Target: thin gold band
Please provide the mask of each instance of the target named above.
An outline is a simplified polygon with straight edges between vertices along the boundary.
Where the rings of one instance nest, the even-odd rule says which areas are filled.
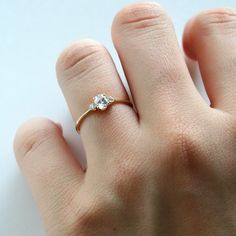
[[[83,121],[90,113],[94,112],[98,112],[101,110],[97,109],[95,110],[90,108],[87,111],[80,116],[76,123],[76,126],[75,127],[77,132],[79,133],[81,125]],[[132,107],[133,107],[133,105],[130,101],[126,100],[118,100],[114,99],[114,101],[113,101],[108,105],[110,106],[116,104],[123,104],[128,105]]]

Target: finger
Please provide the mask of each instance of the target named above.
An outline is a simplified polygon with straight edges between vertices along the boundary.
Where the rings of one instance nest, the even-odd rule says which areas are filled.
[[[151,121],[152,128],[154,123],[158,125],[160,120],[167,114],[171,114],[176,113],[176,109],[185,110],[187,106],[192,107],[196,102],[201,100],[199,95],[196,90],[191,79],[182,53],[178,45],[173,27],[170,19],[162,7],[154,3],[143,3],[129,6],[122,10],[116,17],[113,24],[113,40],[121,60],[130,88],[141,118]]]
[[[128,100],[127,94],[117,72],[113,62],[107,50],[99,43],[89,40],[84,40],[72,45],[63,52],[58,60],[57,67],[57,72],[59,83],[66,99],[75,122],[86,110],[87,110],[95,95],[103,93],[112,96],[116,99],[123,99]],[[135,113],[131,107],[123,104],[113,104],[110,108],[103,112],[94,112],[85,118],[80,127],[80,132],[85,148],[86,153],[88,157],[88,167],[90,161],[89,156],[99,155],[99,158],[92,158],[100,160],[103,156],[101,152],[110,148],[113,148],[120,143],[123,139],[133,128],[137,126],[137,118]]]
[[[38,205],[44,221],[47,232],[56,225],[60,225],[64,224],[64,229],[68,225],[72,224],[74,219],[73,210],[74,199],[80,187],[84,173],[72,154],[62,135],[61,129],[54,123],[46,119],[33,119],[22,126],[17,132],[14,145],[15,153],[18,162],[31,188],[35,199]]]
[[[198,61],[207,92],[213,107],[219,108],[229,112],[236,111],[236,106],[234,102],[236,98],[236,81],[235,76],[236,72],[236,68],[235,64],[236,60],[236,43],[235,39],[236,33],[236,11],[229,9],[216,9],[204,12],[195,17],[187,24],[184,35],[183,42],[185,50],[188,56]]]

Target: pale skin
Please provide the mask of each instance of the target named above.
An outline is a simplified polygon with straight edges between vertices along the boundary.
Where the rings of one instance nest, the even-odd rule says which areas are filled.
[[[104,112],[96,113],[86,118],[82,124],[80,133],[86,153],[88,168],[84,172],[64,139],[60,126],[49,120],[40,118],[31,120],[22,126],[17,132],[14,145],[17,160],[31,188],[43,220],[46,234],[51,236],[78,235],[130,235],[185,236],[234,236],[236,231],[236,70],[236,11],[229,9],[216,9],[203,12],[192,18],[186,27],[183,39],[183,43],[186,54],[191,58],[198,61],[211,106],[204,101],[195,87],[186,65],[182,51],[178,44],[170,18],[162,7],[153,3],[143,3],[129,6],[120,11],[115,18],[112,28],[112,37],[125,72],[137,113],[129,106],[122,104],[115,104]],[[84,40],[73,44],[62,53],[57,62],[57,70],[58,80],[75,122],[87,109],[92,99],[96,94],[105,93],[119,99],[129,99],[108,51],[99,43],[92,40]]]

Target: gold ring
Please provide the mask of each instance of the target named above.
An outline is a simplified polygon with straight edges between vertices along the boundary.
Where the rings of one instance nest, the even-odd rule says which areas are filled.
[[[110,105],[117,104],[124,104],[133,107],[132,103],[128,100],[116,99],[111,96],[108,96],[104,94],[98,94],[93,98],[93,102],[89,105],[89,109],[83,114],[80,116],[76,123],[76,130],[79,134],[81,124],[83,121],[90,113],[98,111],[105,111]]]

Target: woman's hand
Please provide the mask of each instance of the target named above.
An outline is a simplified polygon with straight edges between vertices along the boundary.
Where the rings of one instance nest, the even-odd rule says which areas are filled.
[[[115,18],[112,32],[114,44],[120,57],[131,91],[137,113],[129,106],[122,104],[115,104],[103,112],[95,112],[86,118],[81,125],[81,135],[87,156],[88,168],[84,174],[63,137],[60,126],[46,119],[35,119],[23,125],[17,133],[15,143],[16,157],[31,187],[42,216],[47,234],[52,236],[75,235],[107,235],[208,236],[232,236],[236,234],[236,114],[236,12],[229,9],[220,9],[204,12],[193,18],[187,25],[184,36],[184,47],[187,55],[199,62],[203,78],[211,103],[211,108],[205,103],[194,86],[186,65],[183,54],[178,45],[170,17],[159,5],[152,3],[145,3],[130,6],[122,10]],[[58,79],[75,122],[86,110],[95,94],[104,93],[119,99],[128,98],[115,67],[109,54],[102,45],[91,40],[86,40],[74,44],[63,52],[58,61],[57,68]]]

